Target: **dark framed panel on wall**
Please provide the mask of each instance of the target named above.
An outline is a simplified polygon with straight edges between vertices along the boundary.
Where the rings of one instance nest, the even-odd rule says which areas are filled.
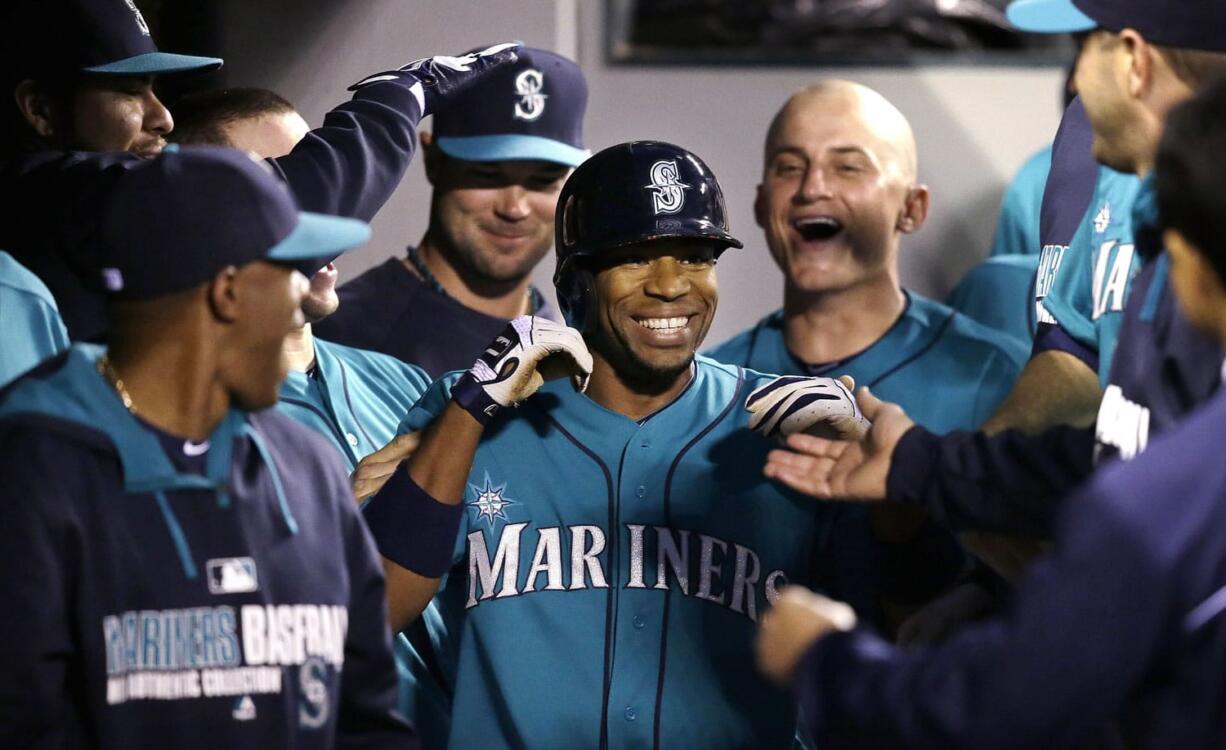
[[[1074,56],[1074,41],[1067,35],[1029,35],[1012,29],[1003,10],[1010,0],[606,0],[607,57],[615,64],[742,65],[832,65],[1000,64],[1068,65]]]

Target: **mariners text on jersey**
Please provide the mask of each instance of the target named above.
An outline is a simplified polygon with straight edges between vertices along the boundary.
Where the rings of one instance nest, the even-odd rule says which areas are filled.
[[[772,603],[788,578],[783,570],[763,571],[760,556],[748,546],[689,530],[625,523],[623,544],[628,547],[629,561],[623,581],[613,582],[628,589],[672,590],[722,606],[756,621],[760,598]],[[468,609],[490,599],[501,599],[539,591],[573,591],[586,588],[609,588],[610,582],[602,556],[608,543],[603,527],[594,525],[532,529],[530,523],[513,523],[501,528],[492,555],[484,529],[468,533]],[[524,543],[525,534],[536,535],[536,544]]]

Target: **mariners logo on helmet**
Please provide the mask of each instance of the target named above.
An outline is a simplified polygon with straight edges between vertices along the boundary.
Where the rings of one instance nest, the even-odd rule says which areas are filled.
[[[654,210],[656,214],[670,214],[677,213],[683,206],[685,197],[684,190],[689,189],[690,185],[680,182],[678,168],[675,160],[661,160],[654,163],[650,170],[651,184],[644,187],[655,191],[653,197]]]
[[[533,69],[526,69],[515,78],[515,87],[519,100],[514,107],[514,118],[532,122],[537,119],[543,114],[545,107],[546,94],[541,93],[543,86],[543,72]]]

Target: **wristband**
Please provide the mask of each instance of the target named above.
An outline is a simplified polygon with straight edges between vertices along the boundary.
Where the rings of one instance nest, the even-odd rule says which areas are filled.
[[[408,472],[407,462],[400,466],[380,491],[365,504],[362,512],[381,555],[404,568],[427,578],[440,578],[452,565],[456,537],[463,514],[463,503],[452,505],[439,502],[413,481]]]

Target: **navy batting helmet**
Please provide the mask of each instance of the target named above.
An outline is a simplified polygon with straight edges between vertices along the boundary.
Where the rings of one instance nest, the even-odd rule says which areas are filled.
[[[662,239],[706,239],[716,246],[717,254],[729,247],[742,248],[743,244],[729,234],[725,204],[719,184],[705,163],[691,152],[672,144],[652,141],[637,141],[612,146],[590,157],[573,172],[562,188],[555,218],[555,245],[557,262],[554,281],[561,310],[568,324],[582,329],[593,276],[578,260],[630,245]]]

